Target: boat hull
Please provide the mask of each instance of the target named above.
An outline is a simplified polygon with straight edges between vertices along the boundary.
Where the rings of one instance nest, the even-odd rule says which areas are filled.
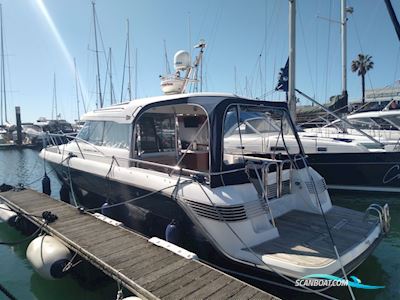
[[[148,237],[157,237],[162,239],[166,239],[165,232],[168,225],[172,220],[176,220],[179,233],[179,246],[194,252],[200,256],[207,257],[212,248],[210,245],[177,202],[169,197],[160,193],[153,194],[149,197],[144,197],[136,201],[127,201],[150,193],[151,191],[140,188],[133,185],[129,185],[87,172],[80,171],[57,164],[50,163],[62,183],[70,189],[69,173],[71,174],[72,182],[72,188],[78,205],[95,212],[100,212],[111,218],[121,222],[126,226]],[[118,204],[119,205],[101,210],[101,207],[106,203],[112,206]],[[69,203],[74,204],[72,196]]]
[[[122,204],[106,210],[106,215],[116,220],[148,237],[156,236],[165,240],[165,230],[172,219],[176,220],[180,231],[180,241],[178,245],[197,254],[201,260],[202,259],[221,269],[252,283],[262,287],[270,281],[275,282],[280,278],[276,273],[257,267],[253,264],[246,264],[230,259],[213,246],[202,233],[201,229],[196,226],[178,203],[169,197],[159,194],[154,194],[150,197],[146,197],[137,201]],[[104,203],[115,204],[147,194],[149,191],[125,184],[86,172],[71,169],[59,164],[51,163],[61,181],[66,185],[70,184],[68,175],[71,174],[72,182],[72,188],[80,205],[89,208],[100,208]],[[352,271],[361,264],[379,243],[379,237],[367,250],[356,258],[346,267],[347,271]]]
[[[365,153],[336,153],[330,154],[326,153],[308,154],[308,161],[313,168],[325,179],[330,189],[355,190],[366,191],[389,192],[400,192],[400,152],[380,152],[374,153],[369,152]]]

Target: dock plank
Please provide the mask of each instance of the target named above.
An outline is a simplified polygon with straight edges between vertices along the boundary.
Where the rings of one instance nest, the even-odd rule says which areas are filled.
[[[251,298],[258,293],[258,291],[252,288],[250,288],[247,286],[238,291],[235,295],[229,298],[231,300],[237,299],[246,300]]]
[[[187,273],[194,271],[196,267],[198,268],[201,266],[194,266],[191,264],[186,264],[168,273],[154,276],[154,272],[143,277],[139,279],[138,280],[137,282],[142,285],[146,287],[148,290],[152,291],[162,287],[173,281],[178,280],[185,277]]]
[[[192,294],[208,284],[213,281],[220,277],[221,276],[223,276],[217,272],[210,271],[202,276],[196,280],[196,284],[189,284],[185,286],[180,288],[172,293],[166,296],[165,299],[182,299],[188,297],[188,295]]]
[[[226,286],[234,280],[230,278],[225,276],[220,276],[209,284],[206,285],[190,295],[191,298],[196,299],[204,299]]]
[[[154,291],[162,298],[163,298],[178,290],[200,278],[202,276],[210,272],[212,272],[207,268],[201,265],[201,267],[187,274],[183,278],[172,281],[167,284],[156,290]]]
[[[236,299],[235,295],[242,289],[246,286],[241,282],[237,281],[233,281],[231,284],[224,287],[208,297],[208,299],[216,300],[225,299],[231,298],[231,297]],[[264,297],[263,299],[270,299],[265,297]]]
[[[104,256],[103,260],[108,264],[115,266],[120,263],[124,261],[129,260],[132,254],[132,256],[142,252],[143,250],[147,245],[147,243],[142,244],[134,244],[137,242],[131,242],[126,244],[127,248],[121,250],[114,253],[110,253],[106,256]],[[135,245],[130,246],[131,243]]]
[[[139,279],[137,281],[144,285],[147,284],[153,284],[152,291],[156,290],[175,280],[179,280],[182,278],[176,277],[169,277],[172,273],[180,271],[183,267],[189,267],[192,271],[198,268],[197,264],[192,264],[190,260],[183,259],[185,260],[179,260],[173,263],[172,263],[165,267],[153,272],[146,275]],[[164,280],[161,279],[167,279],[167,282],[161,284],[159,283]],[[179,273],[182,274],[184,273]]]
[[[185,298],[198,299],[223,299],[227,298],[240,299],[235,296],[239,296],[245,299],[253,298],[262,299],[271,299],[271,295],[212,268],[198,261],[185,259],[165,249],[148,242],[145,237],[121,226],[114,226],[96,218],[88,213],[83,213],[73,206],[32,190],[27,189],[19,191],[12,191],[0,193],[0,199],[16,211],[27,214],[25,217],[38,226],[42,226],[44,222],[40,216],[43,211],[50,211],[59,217],[56,221],[43,227],[44,231],[57,238],[75,252],[114,279],[119,281],[130,291],[143,299],[181,299]]]
[[[136,280],[153,272],[161,268],[163,268],[171,264],[181,260],[181,257],[178,256],[172,253],[172,252],[168,254],[163,251],[165,253],[152,257],[145,262],[142,263],[135,266],[132,273],[131,272],[127,272],[128,275],[134,280]]]

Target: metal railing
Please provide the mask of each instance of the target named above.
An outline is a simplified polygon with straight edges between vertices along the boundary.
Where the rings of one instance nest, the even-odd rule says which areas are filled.
[[[103,152],[95,145],[89,142],[78,137],[64,134],[48,134],[49,140],[54,144],[49,144],[49,146],[57,146],[57,152],[60,154],[65,151],[65,149],[61,150],[59,145],[55,142],[54,137],[65,137],[75,142],[78,148],[78,151],[68,149],[67,153],[79,154],[85,160],[85,155],[94,157],[110,159],[111,161],[114,160],[119,164],[119,160],[130,162],[136,164],[136,166],[140,165],[144,165],[154,167],[168,169],[182,174],[197,175],[203,176],[209,178],[212,173],[208,172],[204,172],[183,168],[175,165],[175,166],[168,165],[139,159],[124,157],[120,157],[113,155],[108,155]],[[81,142],[92,147],[99,154],[95,153],[84,153],[80,147],[79,142]],[[45,149],[49,152],[48,148]]]
[[[390,223],[391,219],[389,209],[389,205],[386,203],[383,207],[378,204],[372,204],[366,209],[364,219],[365,221],[372,212],[376,212],[378,216],[381,230],[382,233],[387,234],[390,230]]]
[[[293,164],[291,160],[276,160],[266,159],[255,157],[245,157],[249,161],[246,165],[246,172],[248,175],[250,182],[252,182],[256,189],[259,194],[261,200],[266,202],[268,211],[267,211],[270,215],[271,221],[273,226],[275,226],[274,218],[271,210],[270,201],[275,198],[280,198],[284,195],[283,190],[283,174],[286,169],[289,173],[289,186],[286,194],[291,192],[291,175],[293,167]],[[275,174],[275,182],[271,182],[269,178],[269,174]],[[251,174],[253,171],[256,177]],[[288,165],[288,169],[284,167]],[[255,163],[260,162],[262,163]]]

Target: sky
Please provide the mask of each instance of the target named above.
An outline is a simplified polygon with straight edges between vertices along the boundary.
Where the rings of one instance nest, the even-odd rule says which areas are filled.
[[[193,56],[198,52],[192,47],[201,39],[205,39],[207,46],[204,56],[203,90],[213,92],[233,92],[250,97],[283,100],[284,94],[272,91],[276,85],[279,69],[284,66],[288,53],[288,1],[284,0],[131,0],[97,0],[95,5],[98,24],[99,57],[101,86],[105,94],[105,106],[110,104],[109,78],[105,84],[109,48],[112,49],[112,77],[116,100],[120,101],[121,95],[126,37],[127,19],[130,23],[131,64],[133,96],[142,97],[161,95],[159,75],[166,72],[164,49],[165,40],[168,58],[172,69],[173,55],[179,50],[191,50]],[[6,92],[8,117],[9,121],[14,122],[15,106],[21,106],[23,122],[32,122],[41,117],[52,118],[53,99],[56,94],[58,111],[62,118],[72,121],[78,117],[74,64],[75,57],[86,110],[96,109],[96,61],[91,0],[2,0],[5,55]],[[340,27],[340,0],[297,0],[297,18],[296,41],[297,48],[296,77],[296,87],[323,103],[331,96],[341,93]],[[370,54],[375,64],[366,79],[367,89],[393,85],[396,80],[400,79],[399,62],[400,45],[383,0],[348,0],[346,5],[354,7],[354,13],[348,18],[348,90],[350,99],[358,99],[361,94],[361,79],[350,71],[350,62],[360,53]],[[128,100],[126,73],[122,100]],[[400,1],[392,1],[395,11],[400,16]],[[85,112],[81,99],[80,112]],[[56,78],[56,93],[54,91],[54,74]]]

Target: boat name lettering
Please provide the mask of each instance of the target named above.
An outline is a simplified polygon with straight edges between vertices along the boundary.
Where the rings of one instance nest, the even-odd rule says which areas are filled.
[[[383,178],[383,183],[386,184],[391,182],[397,179],[398,181],[400,178],[400,166],[398,165],[394,165],[386,172]]]

